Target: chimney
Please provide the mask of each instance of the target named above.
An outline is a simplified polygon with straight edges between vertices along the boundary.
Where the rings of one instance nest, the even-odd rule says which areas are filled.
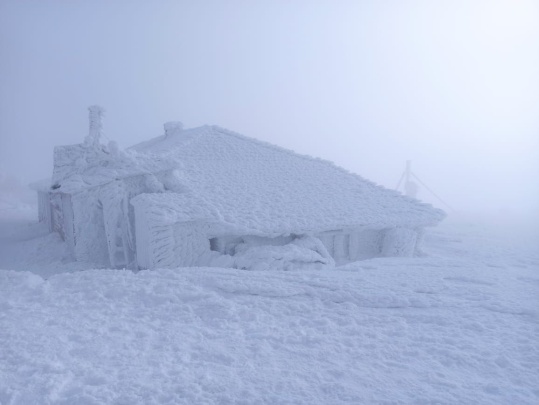
[[[99,139],[101,135],[102,128],[102,124],[101,120],[104,114],[105,110],[101,107],[97,105],[89,106],[89,135],[85,138],[85,143],[89,145],[95,146],[99,145]]]
[[[166,138],[171,137],[177,135],[181,133],[183,129],[183,125],[181,122],[177,121],[172,121],[170,122],[166,122],[164,125],[165,132],[165,136]]]

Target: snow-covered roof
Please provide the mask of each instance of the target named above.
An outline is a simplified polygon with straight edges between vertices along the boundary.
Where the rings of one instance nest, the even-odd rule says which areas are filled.
[[[146,193],[137,195],[130,201],[135,205],[144,205],[145,211],[150,213],[153,223],[157,225],[166,225],[172,223],[194,221],[200,220],[221,223],[225,222],[218,211],[207,204],[205,200],[198,198],[191,193]]]
[[[148,154],[156,159],[172,159],[181,162],[182,181],[189,192],[180,196],[170,193],[138,196],[137,203],[150,203],[158,209],[162,207],[170,212],[176,210],[178,214],[161,217],[171,221],[188,218],[190,212],[194,213],[193,219],[201,219],[201,215],[244,230],[253,234],[270,235],[314,232],[362,227],[369,228],[382,228],[396,226],[417,227],[435,225],[445,216],[443,211],[372,183],[327,161],[297,154],[291,151],[238,134],[216,126],[204,126],[167,134],[134,146],[129,150]]]

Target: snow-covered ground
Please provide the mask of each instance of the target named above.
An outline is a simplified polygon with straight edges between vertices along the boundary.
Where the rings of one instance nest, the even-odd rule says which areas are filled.
[[[426,257],[376,259],[353,263],[335,270],[249,271],[218,268],[187,268],[137,272],[91,268],[90,264],[70,262],[63,242],[34,221],[33,207],[3,202],[0,212],[0,269],[0,308],[0,405],[59,404],[391,404],[538,404],[539,396],[539,240],[537,232],[504,230],[471,221],[449,219],[439,227],[429,231],[425,240]]]

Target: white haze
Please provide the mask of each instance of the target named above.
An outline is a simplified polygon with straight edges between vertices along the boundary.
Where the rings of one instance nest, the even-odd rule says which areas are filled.
[[[123,148],[161,134],[164,121],[181,120],[187,127],[214,124],[306,154],[323,157],[387,187],[395,188],[407,159],[412,160],[414,172],[454,209],[515,218],[538,213],[539,203],[539,0],[480,1],[231,1],[4,1],[0,2],[0,170],[29,182],[51,175],[53,145],[79,143],[87,133],[87,105],[100,104],[108,111],[103,125],[107,138],[117,140]],[[418,197],[444,208],[448,208],[423,189]]]

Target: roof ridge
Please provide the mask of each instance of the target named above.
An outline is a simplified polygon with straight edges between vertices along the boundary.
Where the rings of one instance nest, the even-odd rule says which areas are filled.
[[[233,136],[239,139],[246,140],[264,147],[275,150],[297,157],[310,161],[316,161],[348,174],[358,177],[366,182],[371,183],[376,186],[381,187],[381,186],[369,180],[364,178],[358,174],[352,172],[340,166],[329,160],[318,157],[313,156],[306,154],[299,153],[289,149],[273,144],[269,142],[250,137],[234,131],[221,127],[217,125],[212,125],[212,128],[230,136]]]
[[[211,126],[207,124],[192,128],[184,129],[177,135],[181,145],[189,144],[195,139],[201,136],[208,134],[211,129]],[[138,153],[145,154],[163,154],[163,152],[148,152],[144,150],[140,150],[138,149],[143,148],[151,147],[155,145],[168,139],[165,133],[154,138],[144,141],[138,143],[134,145],[129,146],[126,150],[132,150]],[[173,148],[168,148],[165,155],[169,155],[171,153],[179,147],[179,145],[175,145]],[[182,138],[187,132],[189,136],[189,132],[195,132],[190,136]],[[204,131],[201,133],[196,135],[196,131]]]

